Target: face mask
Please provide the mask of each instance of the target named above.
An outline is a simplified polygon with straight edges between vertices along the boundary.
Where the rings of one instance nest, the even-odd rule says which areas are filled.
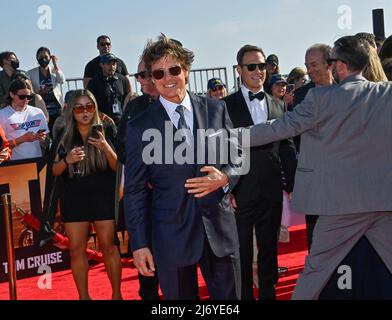
[[[11,61],[10,63],[11,67],[15,70],[19,68],[19,61],[17,60],[15,61]]]
[[[50,61],[49,59],[44,58],[40,58],[38,61],[39,65],[44,68],[48,66]]]

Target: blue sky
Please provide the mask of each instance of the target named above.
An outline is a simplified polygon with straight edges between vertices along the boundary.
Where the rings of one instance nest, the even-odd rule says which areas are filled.
[[[227,67],[230,74],[238,49],[245,44],[255,44],[261,46],[267,54],[276,53],[280,59],[282,71],[287,74],[294,66],[303,66],[304,54],[307,47],[318,42],[331,44],[340,36],[365,31],[372,31],[372,19],[371,10],[375,8],[384,8],[387,36],[391,34],[392,0],[354,0],[350,1],[330,0],[319,1],[309,0],[245,0],[207,1],[173,0],[169,1],[155,0],[144,1],[122,0],[101,1],[83,0],[20,0],[6,1],[2,0],[0,5],[1,19],[1,40],[0,51],[9,50],[15,51],[21,62],[21,69],[27,70],[36,66],[35,53],[38,47],[46,46],[60,58],[59,63],[68,78],[83,76],[84,65],[99,53],[96,48],[96,37],[101,34],[108,34],[112,38],[113,52],[125,61],[130,72],[135,73],[139,56],[147,40],[156,37],[161,32],[180,41],[195,53],[194,68],[215,67]],[[41,5],[49,5],[52,11],[52,30],[39,30],[37,23],[40,15],[37,11]],[[338,7],[347,4],[352,11],[352,30],[343,30],[338,27]]]

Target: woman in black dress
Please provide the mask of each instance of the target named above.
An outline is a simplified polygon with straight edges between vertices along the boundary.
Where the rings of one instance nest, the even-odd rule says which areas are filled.
[[[61,212],[66,234],[70,241],[71,268],[78,291],[80,300],[90,299],[88,288],[88,272],[89,266],[86,251],[90,222],[93,222],[104,257],[105,265],[112,288],[112,299],[121,299],[121,264],[119,252],[114,242],[115,234],[114,208],[115,204],[115,174],[117,157],[113,147],[114,129],[110,126],[104,127],[100,119],[95,98],[88,90],[75,90],[69,106],[66,110],[64,115],[66,125],[62,136],[56,146],[56,153],[52,169],[53,176],[62,178],[63,190],[61,197]]]

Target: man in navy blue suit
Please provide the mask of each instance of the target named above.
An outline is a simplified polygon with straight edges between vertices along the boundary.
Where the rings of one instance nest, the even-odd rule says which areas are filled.
[[[226,160],[227,148],[222,148],[222,144],[211,144],[209,139],[213,136],[224,142],[228,140],[226,134],[232,127],[224,102],[200,97],[187,92],[186,85],[194,55],[178,42],[161,35],[157,41],[148,43],[143,54],[143,60],[156,88],[160,95],[159,99],[142,114],[128,123],[127,130],[125,180],[125,214],[127,227],[130,234],[135,266],[142,275],[153,276],[157,265],[159,282],[165,299],[198,299],[197,265],[200,265],[211,299],[238,299],[240,291],[240,278],[238,254],[238,238],[233,208],[230,204],[229,193],[238,181],[243,165],[238,162],[239,156],[231,162]],[[148,185],[152,186],[152,213],[148,216]],[[213,132],[209,137],[200,138],[199,132],[204,129]],[[150,223],[152,228],[152,245],[149,241],[148,231]],[[151,148],[154,141],[159,148]],[[209,156],[213,153],[215,162]],[[178,133],[183,138],[179,142]],[[200,156],[206,151],[205,157]],[[153,254],[149,249],[151,244]]]

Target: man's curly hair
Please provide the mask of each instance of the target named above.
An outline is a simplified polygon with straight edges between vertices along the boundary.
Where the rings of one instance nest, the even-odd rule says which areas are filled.
[[[151,40],[149,40],[143,51],[142,58],[145,64],[148,73],[151,74],[152,70],[152,64],[162,58],[166,56],[170,56],[178,61],[185,70],[190,71],[194,58],[194,53],[191,51],[183,47],[181,43],[177,40],[171,39],[162,33],[158,38],[158,40],[154,42]]]

